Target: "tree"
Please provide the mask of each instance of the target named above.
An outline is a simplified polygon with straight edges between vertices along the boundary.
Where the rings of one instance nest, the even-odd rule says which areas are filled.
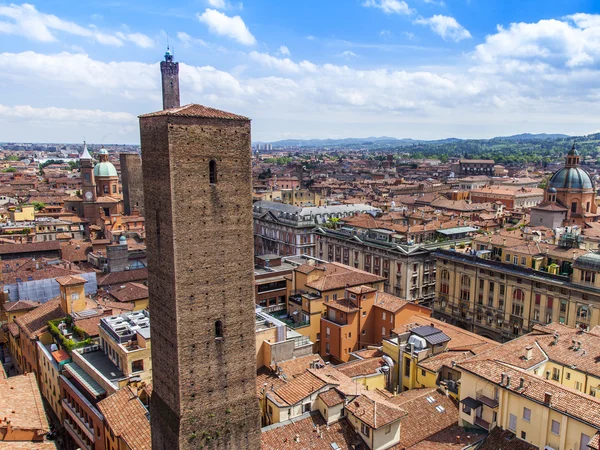
[[[5,169],[4,168],[3,172],[8,173],[18,172],[17,171],[17,169],[13,167],[9,167]]]
[[[42,211],[46,206],[46,204],[42,202],[34,201],[31,203],[34,207],[35,211]]]

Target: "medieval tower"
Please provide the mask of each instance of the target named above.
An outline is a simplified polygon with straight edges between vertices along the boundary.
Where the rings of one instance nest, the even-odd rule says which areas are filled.
[[[139,154],[135,153],[119,153],[120,163],[122,184],[124,207],[124,211],[126,215],[130,215],[137,209],[144,216],[143,188],[142,161]]]
[[[153,392],[151,400],[152,445],[154,450],[203,448],[224,449],[260,449],[259,409],[256,398],[255,321],[253,294],[253,245],[251,195],[251,143],[250,122],[248,118],[193,104],[140,116],[140,122],[149,276],[153,372]],[[164,100],[166,109],[169,101],[166,92]]]
[[[83,200],[83,216],[91,218],[97,216],[97,204],[96,206],[97,197],[96,186],[94,174],[94,166],[92,157],[88,151],[85,141],[83,151],[80,157],[80,170],[82,178],[82,192],[81,192]]]
[[[178,78],[179,70],[179,64],[173,61],[173,54],[168,47],[165,56],[165,60],[160,63],[162,79],[163,110],[166,109],[176,108],[180,106],[179,76]]]

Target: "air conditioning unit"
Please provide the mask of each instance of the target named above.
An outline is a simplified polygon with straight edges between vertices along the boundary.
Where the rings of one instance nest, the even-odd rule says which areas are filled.
[[[92,351],[98,351],[99,349],[99,345],[97,344],[95,344],[91,346]]]

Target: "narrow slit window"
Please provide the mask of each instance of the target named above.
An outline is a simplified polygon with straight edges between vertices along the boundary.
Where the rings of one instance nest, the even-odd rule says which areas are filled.
[[[216,162],[212,159],[209,163],[209,183],[212,184],[216,184],[217,180],[217,173]]]
[[[219,339],[222,339],[223,337],[223,325],[221,320],[217,320],[215,323],[215,337]]]

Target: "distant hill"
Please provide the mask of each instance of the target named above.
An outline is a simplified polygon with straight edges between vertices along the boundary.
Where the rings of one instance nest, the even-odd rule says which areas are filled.
[[[315,147],[319,148],[350,147],[361,147],[376,146],[380,148],[387,146],[399,147],[400,146],[408,146],[422,144],[450,144],[467,140],[455,138],[450,138],[435,140],[417,140],[410,138],[405,138],[401,139],[390,137],[382,136],[380,137],[352,138],[334,139],[310,139],[306,140],[298,139],[290,139],[271,142],[254,142],[254,144],[262,144],[269,143],[274,147]],[[538,134],[524,133],[516,135],[501,137],[495,137],[488,140],[495,141],[520,141],[562,139],[571,137],[563,134]]]
[[[540,140],[559,139],[570,138],[571,136],[563,134],[549,134],[545,133],[537,134],[525,133],[510,136],[496,137],[491,140],[519,141],[530,140]]]

